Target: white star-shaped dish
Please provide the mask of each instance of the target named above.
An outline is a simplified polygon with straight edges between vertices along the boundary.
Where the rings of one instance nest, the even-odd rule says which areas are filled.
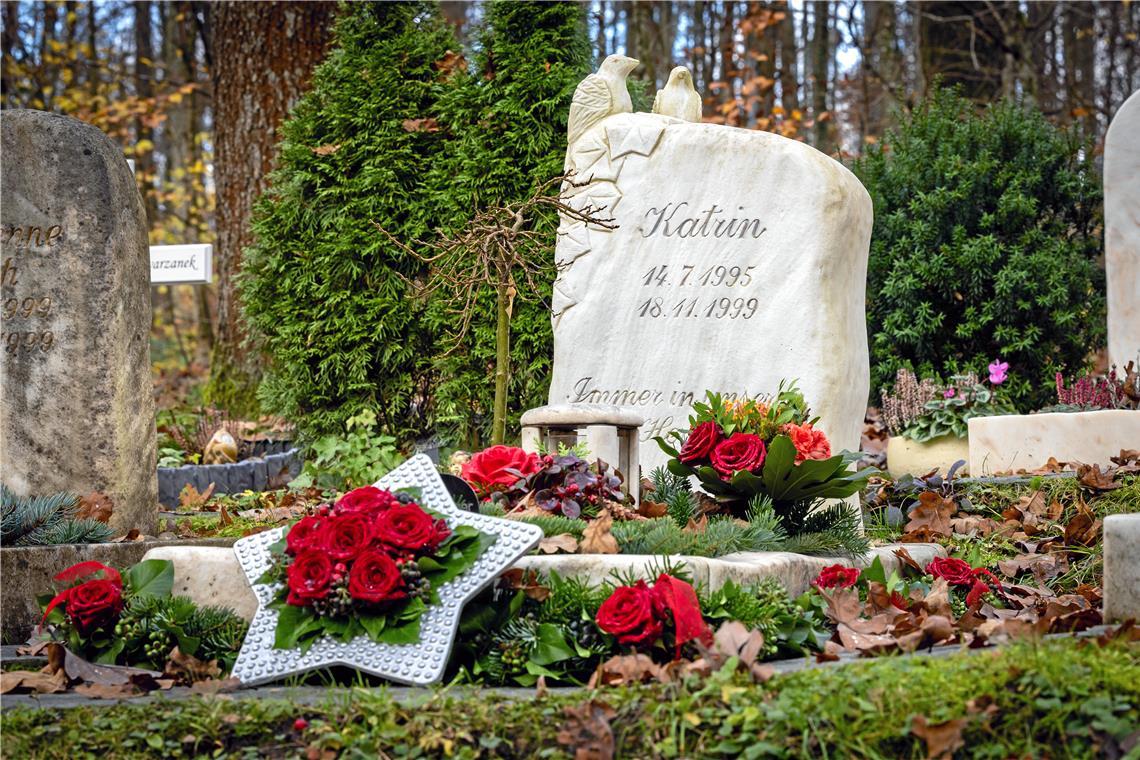
[[[468,512],[457,508],[430,458],[421,454],[410,459],[374,484],[383,489],[420,488],[419,504],[442,515],[451,526],[465,524],[499,537],[481,556],[470,569],[438,588],[440,602],[429,606],[421,619],[420,639],[416,644],[398,645],[376,643],[364,634],[346,643],[323,636],[303,655],[299,649],[275,649],[273,645],[278,612],[267,607],[280,584],[260,584],[256,582],[270,566],[270,546],[282,538],[288,527],[260,533],[237,541],[233,548],[258,600],[258,607],[233,669],[233,675],[246,685],[267,683],[310,670],[341,665],[405,684],[428,685],[441,680],[457,634],[460,615],[464,605],[542,540],[543,531],[535,525]]]

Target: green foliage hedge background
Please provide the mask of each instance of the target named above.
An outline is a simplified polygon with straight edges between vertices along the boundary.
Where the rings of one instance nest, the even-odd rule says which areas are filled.
[[[304,438],[342,430],[344,421],[366,408],[376,409],[382,427],[402,441],[436,430],[469,447],[487,440],[493,391],[494,294],[488,289],[465,343],[456,347],[448,339],[459,321],[444,305],[413,301],[409,281],[426,276],[425,266],[383,237],[373,221],[408,244],[464,224],[477,206],[501,204],[528,196],[536,184],[558,174],[565,149],[565,124],[574,87],[591,67],[581,4],[497,2],[487,5],[473,73],[451,71],[441,63],[459,44],[432,3],[359,3],[346,5],[336,25],[334,49],[315,73],[312,87],[283,127],[280,164],[255,220],[256,244],[246,252],[241,289],[245,314],[269,360],[260,395],[265,410],[293,419]],[[548,286],[539,293],[520,293],[514,307],[509,431],[522,411],[545,402],[552,348]],[[544,220],[553,254],[557,219]]]
[[[986,366],[997,357],[1010,363],[1008,387],[1016,403],[1025,411],[1054,401],[1053,375],[1058,369],[1071,373],[1085,365],[1090,352],[1105,341],[1104,274],[1096,262],[1101,250],[1101,198],[1099,179],[1092,166],[1091,147],[1049,124],[1039,112],[1008,102],[993,105],[977,117],[974,106],[949,89],[933,94],[852,168],[874,198],[875,215],[868,272],[867,305],[872,374],[872,403],[878,398],[878,388],[892,383],[898,367],[910,367],[921,375],[947,375],[972,370],[985,377]]]

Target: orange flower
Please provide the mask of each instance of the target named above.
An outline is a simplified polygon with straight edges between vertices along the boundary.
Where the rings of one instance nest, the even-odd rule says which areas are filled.
[[[798,465],[807,460],[821,460],[831,457],[831,450],[829,442],[823,432],[813,428],[811,424],[797,425],[792,422],[783,427],[781,432],[789,436],[796,450],[795,464]]]

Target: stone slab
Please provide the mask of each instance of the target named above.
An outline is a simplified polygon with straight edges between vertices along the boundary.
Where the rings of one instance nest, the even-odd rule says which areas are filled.
[[[3,169],[0,175],[0,242],[2,246],[0,292],[4,306],[0,376],[0,469],[4,484],[19,495],[101,491],[113,501],[112,526],[123,533],[132,528],[153,533],[157,513],[156,434],[149,348],[151,314],[146,215],[135,181],[120,148],[96,127],[68,117],[31,110],[5,110],[1,118]]]
[[[1140,363],[1140,90],[1126,100],[1113,117],[1105,136],[1104,165],[1105,261],[1107,294],[1108,349],[1110,360],[1122,368],[1130,359]]]
[[[50,592],[52,577],[68,567],[83,561],[97,561],[121,570],[140,561],[149,550],[161,546],[186,546],[186,541],[156,541],[65,545],[41,547],[7,547],[0,550],[0,637],[4,643],[20,643],[26,640],[42,617],[35,596]],[[199,539],[193,543],[198,547],[228,547],[235,539]]]
[[[551,299],[555,351],[549,403],[597,403],[624,406],[646,416],[641,431],[640,467],[646,472],[666,461],[652,437],[686,427],[691,405],[710,390],[741,398],[774,394],[781,379],[796,379],[835,450],[858,450],[869,387],[869,370],[865,313],[866,269],[872,221],[872,200],[857,179],[839,163],[807,145],[771,133],[680,121],[655,114],[635,113],[605,117],[574,143],[566,162],[587,185],[574,189],[570,204],[603,208],[597,215],[613,217],[619,228],[609,231],[564,222],[555,253],[561,268]]]
[[[1058,461],[1106,464],[1123,449],[1140,448],[1140,410],[1098,410],[1100,411],[983,417],[969,420],[969,471],[972,476],[983,476],[998,472],[1036,469],[1045,465],[1052,456]]]
[[[232,547],[196,547],[164,546],[150,549],[142,558],[168,560],[174,562],[174,594],[190,597],[200,604],[218,605],[228,607],[247,621],[252,620],[257,608],[257,599],[235,559]]]
[[[950,434],[924,442],[916,442],[901,436],[889,436],[886,453],[886,465],[891,476],[896,479],[905,474],[921,476],[936,468],[945,475],[957,461],[969,459],[969,444],[967,439],[960,439]],[[959,475],[966,474],[969,467],[962,467],[955,473]]]
[[[553,404],[528,410],[521,415],[520,422],[521,426],[557,426],[574,425],[578,426],[599,425],[610,425],[624,427],[638,427],[644,423],[644,417],[636,412],[617,406],[598,404],[580,404]]]
[[[1130,619],[1140,621],[1140,514],[1119,514],[1105,517],[1103,526],[1104,546],[1104,603],[1103,615],[1106,623],[1119,622]]]

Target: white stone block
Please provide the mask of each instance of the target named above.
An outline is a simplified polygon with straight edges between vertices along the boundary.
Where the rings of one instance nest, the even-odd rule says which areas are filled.
[[[229,547],[172,546],[151,549],[142,558],[168,560],[174,562],[174,579],[173,594],[191,598],[196,604],[228,607],[244,619],[251,620],[257,608],[257,600],[239,565],[233,549]]]
[[[1104,166],[1105,267],[1106,271],[1108,345],[1109,359],[1122,368],[1129,360],[1140,361],[1140,91],[1132,94],[1114,115],[1105,137]]]
[[[1106,464],[1123,449],[1140,449],[1140,410],[1100,410],[1100,411],[983,417],[969,420],[969,471],[972,476],[981,476],[1001,472],[1036,469],[1045,465],[1051,456],[1061,462],[1071,462]]]
[[[1112,515],[1105,518],[1103,526],[1104,552],[1104,622],[1115,622],[1131,619],[1140,620],[1140,514],[1130,514]]]

